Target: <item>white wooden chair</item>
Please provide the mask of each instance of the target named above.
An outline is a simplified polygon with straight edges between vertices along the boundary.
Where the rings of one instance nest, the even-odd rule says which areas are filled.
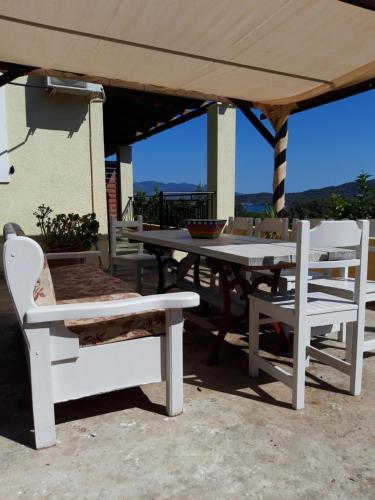
[[[267,237],[268,235],[275,236],[281,241],[288,241],[288,218],[269,218],[261,219],[259,218],[255,220],[255,224],[254,237]]]
[[[295,285],[296,271],[294,267],[289,269],[282,269],[279,280],[279,289],[283,292],[292,291],[295,289]],[[292,229],[290,235],[290,241],[296,242],[296,237],[297,233],[296,226],[298,219],[294,218],[292,224]],[[319,224],[323,219],[309,219],[310,223],[310,228],[312,228]],[[271,271],[267,270],[258,271],[254,276],[258,276],[261,274],[265,274],[270,275]],[[314,276],[321,277],[321,273],[309,272],[309,281]],[[279,220],[285,220],[284,218]]]
[[[234,217],[230,216],[228,219],[228,223],[225,232],[228,234],[248,236],[252,236],[254,229],[253,225],[255,220],[251,217]],[[210,273],[210,288],[212,293],[219,296],[221,289],[220,291],[219,280],[218,275],[211,272]]]
[[[290,235],[290,241],[296,242],[297,240],[297,228],[296,223],[300,220],[297,218],[293,218],[292,223],[292,227]],[[311,230],[313,228],[319,224],[324,220],[326,220],[327,219],[315,218],[309,218],[310,226]]]
[[[156,260],[155,255],[145,254],[143,248],[143,244],[139,242],[135,244],[135,250],[128,251],[119,249],[118,246],[118,239],[122,231],[129,230],[142,231],[143,227],[143,217],[139,214],[134,222],[125,220],[119,221],[115,218],[111,218],[110,231],[110,258],[111,274],[114,275],[116,267],[123,267],[130,270],[134,273],[137,292],[141,292],[143,288],[143,281],[144,267],[156,267]]]
[[[226,230],[227,234],[238,234],[248,236],[252,236],[254,230],[253,225],[254,221],[252,217],[228,217],[228,224]]]
[[[273,239],[277,239],[281,241],[288,241],[289,234],[288,227],[289,222],[288,218],[267,218],[263,219],[257,218],[255,221],[254,236],[259,238],[270,237]],[[289,283],[289,270],[283,270],[279,280],[279,287],[286,290],[290,288]],[[272,271],[265,269],[266,270],[254,271],[246,275],[253,280],[263,275],[271,276]]]
[[[63,304],[37,305],[34,299],[35,286],[45,268],[43,250],[33,239],[17,235],[18,229],[9,224],[5,227],[4,268],[7,285],[12,298],[24,338],[31,382],[32,402],[36,447],[42,448],[54,445],[56,441],[54,404],[61,402],[148,383],[166,380],[167,412],[170,416],[179,415],[183,410],[183,378],[182,360],[183,308],[198,306],[200,296],[191,292],[184,292],[126,299]],[[136,314],[165,309],[165,335],[136,338],[130,340],[80,347],[80,336],[66,327],[64,321],[99,318],[104,319],[116,316]]]
[[[249,373],[251,377],[257,377],[259,368],[292,388],[292,404],[295,409],[302,409],[304,405],[305,370],[309,356],[333,367],[350,376],[350,392],[354,395],[360,395],[363,358],[362,354],[364,334],[365,304],[365,286],[367,270],[368,240],[368,221],[324,221],[310,231],[310,221],[298,221],[297,226],[297,253],[296,264],[297,268],[295,293],[280,293],[274,294],[260,292],[250,298]],[[259,317],[261,313],[291,326],[294,331],[293,360],[293,369],[291,373],[269,361],[259,355]],[[308,268],[339,268],[344,265],[357,268],[354,289],[354,296],[351,300],[320,292],[308,292]],[[313,327],[350,322],[354,323],[351,345],[351,360],[345,361],[324,352],[310,345],[311,331]],[[356,257],[346,261],[324,261],[309,263],[309,250],[315,248],[331,248],[334,247],[356,247]]]
[[[334,293],[335,295],[353,300],[355,287],[355,279],[349,276],[349,267],[340,269],[341,272],[339,277],[328,275],[314,277],[309,283],[309,289],[312,291],[322,291],[328,293]],[[338,340],[346,343],[346,359],[350,361],[351,351],[351,344],[352,330],[351,325],[347,325],[347,329],[344,325],[340,325],[340,330]],[[365,286],[364,300],[367,304],[375,301],[375,280],[367,280]],[[365,352],[375,350],[375,339],[364,340],[363,345],[363,351]],[[369,222],[369,233],[370,237],[375,237],[375,220],[371,219]],[[369,247],[369,253],[375,252],[375,247]]]

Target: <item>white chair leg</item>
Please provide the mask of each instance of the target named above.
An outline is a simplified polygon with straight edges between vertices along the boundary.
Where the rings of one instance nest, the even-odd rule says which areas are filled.
[[[308,332],[309,335],[306,336],[306,343],[305,347],[306,351],[305,356],[305,369],[309,367],[310,365],[310,357],[307,353],[307,347],[311,345],[311,329],[309,329]]]
[[[361,390],[363,359],[364,333],[364,313],[361,315],[359,311],[358,318],[359,316],[358,322],[353,323],[352,335],[351,346],[352,344],[351,356],[350,389],[350,393],[356,396],[361,394]]]
[[[340,325],[340,330],[338,331],[337,338],[338,341],[344,343],[346,342],[347,332],[347,325],[348,324],[344,323]]]
[[[259,352],[259,312],[256,307],[255,303],[250,297],[249,316],[249,377],[256,378],[259,374],[259,370],[256,364],[255,357]]]
[[[295,410],[304,409],[305,376],[306,352],[306,343],[307,334],[311,337],[311,330],[303,326],[300,325],[294,329],[293,358],[293,386],[292,405]]]
[[[29,353],[33,416],[36,448],[45,448],[56,444],[55,418],[54,413],[54,405],[52,389],[52,380],[50,350],[50,337],[48,328],[30,329],[28,337],[31,340]]]
[[[353,344],[352,346],[353,338],[353,323],[347,323],[346,326],[346,335],[345,356],[345,360],[351,364]]]
[[[183,413],[183,313],[181,309],[166,310],[166,386],[167,408],[167,412],[169,416],[175,416]]]

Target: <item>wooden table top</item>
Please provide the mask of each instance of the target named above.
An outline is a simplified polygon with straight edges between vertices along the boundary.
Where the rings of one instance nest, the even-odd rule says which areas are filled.
[[[158,246],[222,260],[248,267],[272,267],[284,264],[293,264],[296,260],[296,243],[260,238],[223,234],[218,239],[193,239],[185,228],[180,230],[131,231],[124,233],[133,240]],[[355,258],[355,252],[349,249],[337,248],[310,249],[309,261],[314,262],[333,260],[342,260]]]

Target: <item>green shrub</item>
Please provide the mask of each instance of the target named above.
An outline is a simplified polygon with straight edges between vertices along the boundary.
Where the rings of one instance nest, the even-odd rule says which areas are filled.
[[[89,250],[98,240],[99,223],[96,219],[95,213],[91,213],[81,216],[75,213],[63,214],[57,214],[53,217],[51,217],[53,210],[48,206],[42,204],[34,214],[37,220],[37,227],[40,228],[44,246],[46,251],[50,252],[77,251],[82,251]]]

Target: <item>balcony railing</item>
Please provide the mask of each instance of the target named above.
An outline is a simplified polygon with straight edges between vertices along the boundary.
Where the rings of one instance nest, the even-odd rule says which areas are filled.
[[[159,225],[161,229],[172,228],[178,228],[183,226],[186,219],[203,219],[210,218],[213,212],[215,196],[215,192],[210,192],[161,192],[152,196],[140,195],[130,198],[123,213],[123,219],[129,220],[138,215],[142,215],[144,222]]]

